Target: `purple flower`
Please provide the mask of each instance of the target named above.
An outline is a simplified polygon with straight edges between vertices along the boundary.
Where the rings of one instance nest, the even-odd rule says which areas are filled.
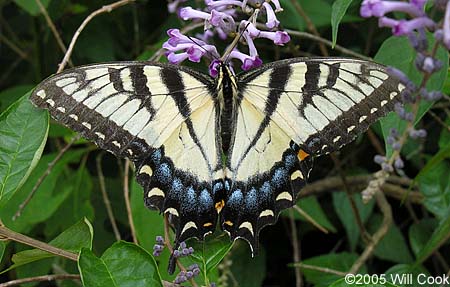
[[[420,16],[424,14],[422,10],[424,8],[418,8],[420,7],[419,3],[408,3],[397,1],[370,0],[364,0],[361,6],[360,13],[362,17],[373,17],[371,16],[379,17],[383,16],[388,13],[395,11],[404,12],[413,16]],[[412,1],[413,2],[423,2],[422,0]]]
[[[232,16],[229,15],[223,12],[218,11],[213,9],[211,12],[211,16],[209,20],[210,23],[215,27],[219,27],[225,31],[226,32],[230,32],[234,31],[235,27],[235,22]]]
[[[262,31],[258,29],[251,23],[247,21],[242,21],[241,23],[241,27],[246,27],[246,31],[247,31],[249,36],[253,39],[258,38],[266,38],[271,40],[277,45],[283,45],[288,42],[290,41],[290,36],[284,31],[278,31],[274,32],[266,31]]]
[[[270,32],[266,31],[261,31],[260,36],[261,37],[266,38],[271,40],[277,45],[281,45],[281,46],[290,41],[290,37],[287,32],[283,31]]]
[[[207,20],[210,18],[210,14],[205,12],[194,9],[191,7],[183,7],[185,8],[181,8],[178,13],[179,17],[183,19],[183,20],[196,19],[202,19]]]
[[[205,0],[206,5],[209,7],[213,8],[217,7],[230,6],[232,5],[237,6],[242,6],[243,3],[241,1],[235,0],[220,0],[216,1],[210,0]]]
[[[275,12],[282,12],[283,10],[283,9],[280,4],[278,0],[272,0],[270,1],[274,4],[275,8]]]
[[[379,27],[391,27],[392,31],[395,36],[407,35],[411,33],[415,30],[423,28],[434,28],[436,23],[427,17],[421,17],[410,20],[396,20],[389,18],[385,17],[381,17],[379,20]]]
[[[444,18],[443,29],[443,42],[446,48],[449,49],[450,49],[450,2],[447,2],[447,4]]]
[[[182,3],[188,1],[186,0],[174,0],[172,1],[167,4],[168,10],[171,13],[173,13],[177,11],[178,6]]]
[[[168,51],[166,55],[170,63],[178,64],[187,59],[193,62],[199,62],[204,55],[207,55],[213,58],[218,58],[219,56],[215,46],[207,44],[203,41],[199,39],[195,38],[190,38],[184,35],[177,29],[170,29],[167,33],[170,39],[163,44],[163,48]]]
[[[218,67],[220,66],[221,62],[220,60],[216,59],[214,60],[213,60],[209,66],[209,73],[212,77],[216,77],[218,74]]]
[[[273,9],[269,3],[265,2],[264,1],[263,5],[265,8],[267,15],[267,19],[266,26],[270,29],[274,29],[272,28],[278,27],[279,23],[280,23],[276,17],[275,13]]]
[[[257,55],[255,56],[250,56],[243,53],[235,49],[230,54],[230,58],[234,58],[240,60],[242,63],[241,68],[246,71],[260,66],[262,65],[262,61]]]

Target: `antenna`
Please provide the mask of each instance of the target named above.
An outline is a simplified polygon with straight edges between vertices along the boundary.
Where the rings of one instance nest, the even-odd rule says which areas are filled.
[[[216,56],[212,53],[206,49],[199,43],[193,38],[192,37],[187,35],[188,38],[201,49],[205,51],[211,58],[215,60],[216,58]]]
[[[248,22],[243,30],[236,36],[223,55],[220,59],[220,61],[225,63],[226,62],[228,61],[229,56],[234,49],[242,38],[244,34],[251,22],[255,22],[258,14],[259,13],[259,9],[255,9],[255,10],[248,20]]]

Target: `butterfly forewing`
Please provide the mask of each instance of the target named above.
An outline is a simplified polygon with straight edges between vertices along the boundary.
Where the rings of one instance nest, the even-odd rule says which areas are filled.
[[[159,208],[163,212],[171,214],[174,219],[178,239],[196,236],[203,239],[204,234],[214,229],[217,218],[212,191],[214,179],[222,177],[220,142],[216,104],[213,81],[209,76],[188,69],[170,65],[163,65],[140,62],[120,62],[118,63],[98,64],[75,68],[49,78],[37,87],[30,99],[37,105],[48,109],[53,117],[103,148],[121,157],[127,157],[134,161],[136,168],[137,180],[144,188],[144,197],[147,206]]]

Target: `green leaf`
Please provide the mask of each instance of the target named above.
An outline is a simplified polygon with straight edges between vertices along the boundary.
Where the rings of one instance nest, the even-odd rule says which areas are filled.
[[[349,270],[358,257],[358,255],[354,253],[343,252],[341,253],[332,253],[311,258],[307,259],[303,261],[304,264],[327,268],[339,271],[345,272]],[[313,286],[320,287],[324,287],[328,286],[332,283],[340,278],[341,276],[329,273],[324,273],[319,271],[313,270],[306,268],[302,268],[302,271],[307,281],[313,284]],[[360,274],[366,273],[365,265],[359,271]]]
[[[53,216],[46,221],[45,232],[46,235],[51,237],[65,229],[66,227],[74,224],[85,217],[90,221],[94,221],[94,209],[91,202],[91,195],[93,187],[92,179],[82,160],[82,165],[80,165],[75,173],[70,173],[67,179],[60,180],[55,188],[56,189],[67,187],[70,187],[70,193],[53,215]]]
[[[431,237],[425,245],[417,255],[416,265],[420,264],[428,258],[434,252],[442,245],[447,242],[450,238],[450,208],[448,208],[446,215],[440,222],[438,226],[434,231],[431,236]]]
[[[380,259],[387,260],[398,263],[411,263],[413,260],[405,240],[401,232],[395,224],[392,224],[389,229],[387,233],[380,241],[375,248],[374,255]],[[382,222],[382,216],[378,214],[374,214],[370,219],[368,223],[368,230],[372,235],[378,229]]]
[[[95,256],[92,251],[86,248],[83,248],[80,253],[78,262],[78,266],[81,277],[81,281],[85,287],[101,287],[105,286],[118,287],[119,285],[115,282],[113,277],[103,260]]]
[[[416,279],[421,274],[428,274],[427,270],[422,267],[415,267],[411,265],[405,264],[398,264],[385,271],[386,277],[389,282],[391,282],[397,286],[406,287],[420,287],[425,285],[419,284]]]
[[[338,28],[340,23],[342,20],[348,8],[352,2],[354,0],[337,0],[333,3],[332,8],[331,20],[332,32],[332,36],[333,48],[336,43],[337,39]]]
[[[222,233],[221,235],[214,237],[214,234],[206,237],[204,241],[199,241],[195,239],[188,240],[188,245],[194,247],[194,253],[189,257],[193,262],[198,263],[205,277],[220,263],[230,250],[233,244],[229,239],[229,238],[226,234]]]
[[[230,257],[232,264],[230,270],[232,274],[232,278],[239,283],[239,287],[244,287],[263,286],[263,282],[266,276],[266,253],[264,249],[260,247],[258,255],[253,258],[248,254],[248,248],[246,243],[242,242],[238,242],[233,246],[235,246],[231,252],[231,257]],[[228,286],[234,286],[231,279]]]
[[[51,272],[52,268],[52,264],[54,264],[54,260],[51,258],[47,258],[42,260],[30,263],[25,266],[20,266],[16,269],[14,271],[17,277],[17,279],[34,277],[38,276],[42,276],[44,274],[48,274]],[[24,287],[29,287],[36,286],[40,283],[38,282],[31,282],[33,283],[28,283],[22,284],[19,286]]]
[[[351,250],[355,250],[360,234],[360,232],[353,212],[348,198],[345,192],[336,192],[332,194],[333,198],[333,205],[336,212],[340,220],[344,226],[347,234]],[[354,194],[353,197],[360,215],[362,222],[365,223],[368,219],[372,212],[374,205],[374,201],[370,201],[367,205],[363,203],[360,194]]]
[[[297,206],[299,207],[316,221],[320,225],[329,231],[336,232],[336,229],[327,217],[325,211],[324,211],[316,197],[307,197],[301,199],[297,201]],[[306,218],[304,218],[301,214],[294,210],[293,215],[294,213],[294,219],[309,222]],[[289,216],[288,210],[282,212],[282,216]]]
[[[438,223],[437,219],[433,218],[425,218],[418,222],[411,225],[408,231],[409,240],[411,248],[413,252],[416,256],[425,245],[429,239],[435,228],[437,227]]]
[[[0,92],[0,112],[4,111],[10,105],[18,100],[28,92],[35,86],[31,85],[18,85],[4,90]]]
[[[45,221],[57,210],[71,191],[71,186],[56,190],[55,187],[58,180],[63,176],[63,172],[69,163],[73,163],[78,161],[83,153],[86,153],[84,148],[79,150],[66,152],[58,162],[53,167],[49,175],[45,177],[41,184],[28,204],[23,210],[21,216],[15,220],[11,220],[17,211],[20,204],[22,204],[32,190],[38,180],[47,169],[49,164],[57,154],[51,154],[43,156],[24,184],[5,205],[0,211],[0,217],[6,226],[17,232],[26,232],[32,228],[35,224]]]
[[[407,38],[405,37],[396,37],[392,36],[383,43],[375,57],[375,61],[387,65],[397,68],[403,71],[414,83],[419,84],[422,79],[422,75],[416,68],[414,62],[415,62],[416,52],[411,46]],[[428,82],[426,86],[428,90],[441,90],[445,79],[447,75],[448,63],[448,53],[443,48],[439,47],[436,56],[443,64],[442,69],[433,75]],[[380,121],[385,141],[391,128],[395,128],[401,133],[406,127],[406,122],[400,119],[396,113],[391,113]],[[421,101],[418,114],[415,123],[417,123],[434,103],[426,101]],[[434,37],[429,33],[428,38],[430,47],[434,45]],[[387,157],[392,153],[392,147],[386,144]]]
[[[0,208],[4,206],[25,181],[37,163],[41,155],[46,142],[48,130],[48,113],[33,106],[28,98],[29,93],[12,105],[0,115]]]
[[[6,245],[6,241],[0,241],[0,262],[2,262],[2,260],[6,247],[7,243]]]
[[[440,135],[439,140],[439,147],[442,149],[449,144],[450,144],[450,131],[448,130],[449,129],[443,128]],[[448,126],[450,126],[450,117],[447,117],[445,124]],[[450,79],[450,74],[449,77]]]
[[[162,217],[159,212],[151,210],[145,207],[143,199],[143,190],[141,186],[134,179],[131,184],[131,196],[130,200],[133,222],[135,227],[136,233],[137,238],[141,246],[149,252],[152,252],[155,241],[156,236],[165,234],[164,233],[163,215]]]
[[[38,4],[35,2],[37,1],[27,0],[14,0],[15,3],[20,7],[26,11],[33,16],[40,14],[40,10]],[[41,0],[41,2],[45,9],[46,8],[47,8],[51,0]]]
[[[427,174],[428,173],[444,160],[450,157],[450,142],[448,142],[446,146],[441,147],[441,148],[438,153],[433,156],[420,171],[418,175],[416,177],[414,181],[417,181],[423,174]]]
[[[58,248],[78,254],[82,248],[92,249],[93,231],[92,227],[88,219],[83,219],[63,232],[51,241],[48,244]],[[48,258],[56,256],[56,255],[37,249],[32,249],[19,252],[13,255],[12,260],[14,264],[4,271],[2,273],[6,272],[10,270],[29,263]]]
[[[421,173],[421,175],[418,180],[421,193],[425,196],[424,202],[423,203],[428,210],[434,214],[440,219],[445,219],[448,213],[450,206],[450,183],[449,179],[450,169],[450,163],[446,161],[442,161],[435,167],[431,170],[429,170],[425,173]]]
[[[96,286],[102,287],[105,286],[132,287],[137,286],[158,286],[162,287],[161,277],[160,277],[156,263],[153,257],[140,247],[131,243],[121,241],[114,244],[104,252],[100,259],[87,249],[82,249],[79,259],[78,265],[80,273],[82,277],[83,286],[87,287]]]

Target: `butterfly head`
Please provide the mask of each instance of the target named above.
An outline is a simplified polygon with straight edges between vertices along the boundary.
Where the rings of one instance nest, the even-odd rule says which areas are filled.
[[[233,72],[231,68],[228,64],[218,60],[216,68],[218,73],[217,75],[216,82],[217,91],[225,93],[223,94],[228,94],[232,93],[237,90],[236,80]]]

